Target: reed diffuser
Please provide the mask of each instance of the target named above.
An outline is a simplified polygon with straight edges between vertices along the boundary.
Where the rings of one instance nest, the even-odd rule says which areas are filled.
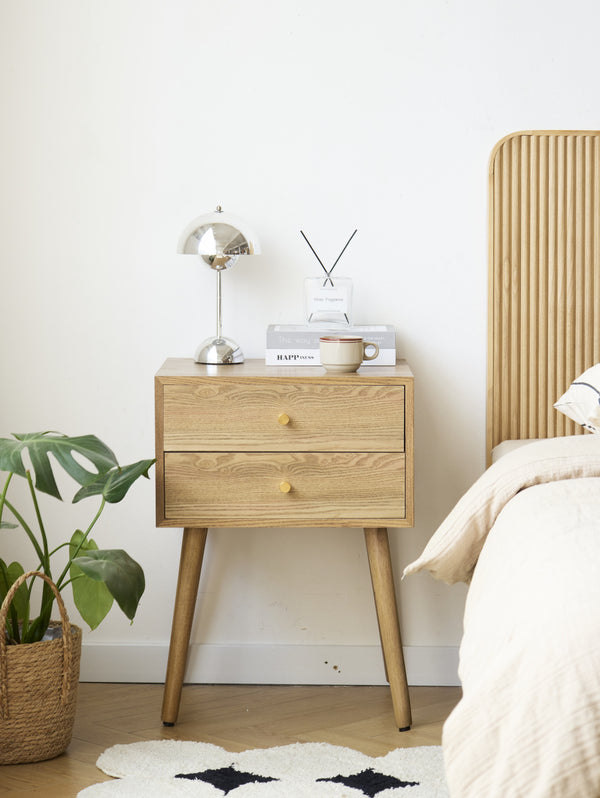
[[[305,312],[306,323],[311,324],[349,326],[351,322],[352,304],[352,282],[351,278],[339,276],[332,277],[332,273],[357,231],[353,232],[334,263],[328,271],[303,231],[301,229],[301,234],[312,251],[324,272],[325,277],[306,278],[304,286]]]

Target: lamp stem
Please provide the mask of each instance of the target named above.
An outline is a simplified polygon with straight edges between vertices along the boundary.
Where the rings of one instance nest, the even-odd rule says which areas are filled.
[[[221,339],[222,335],[221,308],[221,270],[217,270],[216,274],[217,278],[217,301],[216,314],[217,334],[217,338]]]

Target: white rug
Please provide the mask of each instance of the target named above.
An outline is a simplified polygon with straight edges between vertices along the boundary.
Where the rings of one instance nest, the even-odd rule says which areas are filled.
[[[384,756],[373,758],[348,748],[321,743],[299,743],[278,747],[233,753],[209,743],[163,740],[112,746],[98,758],[97,767],[117,780],[95,784],[79,792],[78,798],[176,798],[188,796],[198,798],[360,798],[448,798],[444,772],[441,746],[398,748]]]

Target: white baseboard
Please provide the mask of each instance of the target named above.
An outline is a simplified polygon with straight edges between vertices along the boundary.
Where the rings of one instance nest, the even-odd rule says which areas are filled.
[[[382,656],[380,646],[308,645],[192,645],[190,652],[185,681],[190,683],[253,684],[374,685],[386,683]],[[117,682],[160,683],[164,681],[168,651],[167,645],[134,645],[85,643],[83,647],[81,666],[81,680],[92,682]],[[406,646],[404,652],[408,683],[412,685],[458,685],[458,647]]]

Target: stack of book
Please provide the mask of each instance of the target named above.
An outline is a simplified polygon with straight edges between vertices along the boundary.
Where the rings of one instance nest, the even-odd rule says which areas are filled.
[[[265,361],[267,365],[302,365],[311,366],[320,365],[319,338],[325,335],[346,335],[361,336],[363,340],[375,343],[379,346],[379,353],[376,359],[364,362],[363,366],[382,365],[395,365],[396,359],[395,328],[391,325],[371,325],[330,328],[323,326],[314,327],[310,325],[269,325],[267,329]]]

